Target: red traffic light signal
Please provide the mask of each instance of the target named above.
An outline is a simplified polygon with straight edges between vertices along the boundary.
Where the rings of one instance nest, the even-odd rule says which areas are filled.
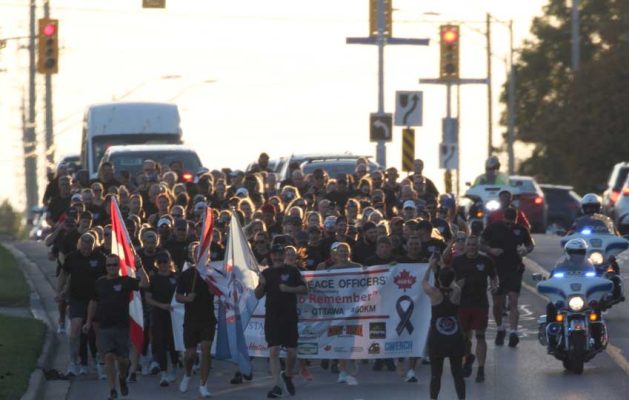
[[[458,27],[457,29],[453,29],[453,27],[446,27],[442,32],[442,41],[447,44],[452,44],[458,41],[459,37]]]
[[[49,23],[51,22],[47,23],[43,26],[42,31],[43,35],[47,37],[52,37],[57,31],[57,27],[55,23]]]

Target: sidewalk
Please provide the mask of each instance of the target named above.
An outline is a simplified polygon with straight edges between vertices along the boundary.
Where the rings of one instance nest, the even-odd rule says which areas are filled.
[[[22,398],[24,400],[38,399],[51,400],[62,400],[66,398],[70,385],[69,381],[54,380],[47,381],[42,370],[55,369],[64,374],[68,364],[67,340],[62,336],[56,334],[59,316],[55,300],[56,290],[55,264],[47,259],[47,249],[42,243],[34,242],[4,242],[3,244],[17,259],[31,289],[31,309],[0,309],[0,314],[5,312],[26,316],[32,315],[47,324],[47,330],[44,346],[37,365],[38,369],[31,375],[28,390]]]

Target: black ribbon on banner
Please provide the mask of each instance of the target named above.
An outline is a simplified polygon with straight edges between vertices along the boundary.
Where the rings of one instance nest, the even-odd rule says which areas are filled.
[[[396,303],[396,311],[400,319],[400,321],[396,328],[399,337],[404,332],[405,328],[409,334],[412,334],[414,327],[410,321],[414,308],[414,302],[408,295],[404,295],[399,297]],[[405,311],[402,307],[402,302],[408,302],[408,307]]]

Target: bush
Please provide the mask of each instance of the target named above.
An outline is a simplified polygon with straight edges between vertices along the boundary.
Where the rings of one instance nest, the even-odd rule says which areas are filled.
[[[6,198],[0,205],[0,235],[9,235],[14,237],[19,236],[22,230],[22,217],[20,213],[15,210]]]

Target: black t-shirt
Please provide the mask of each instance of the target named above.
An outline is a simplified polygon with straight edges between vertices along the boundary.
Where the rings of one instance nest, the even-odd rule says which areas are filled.
[[[388,264],[396,260],[391,256],[387,258],[382,258],[376,254],[374,254],[374,255],[370,257],[365,261],[364,265],[366,266],[383,265]]]
[[[410,257],[406,254],[402,255],[395,260],[399,263],[428,263],[430,259],[421,255],[419,257],[413,258]]]
[[[188,253],[187,248],[190,242],[187,240],[182,241],[178,241],[174,238],[167,240],[163,247],[169,251],[176,266],[178,271],[181,271],[185,262],[187,258]]]
[[[177,279],[174,273],[167,275],[162,275],[156,272],[153,272],[150,277],[150,287],[145,290],[151,293],[153,300],[162,303],[170,304],[177,285]]]
[[[145,249],[141,248],[136,251],[139,257],[143,267],[148,274],[156,270],[155,260],[157,253],[162,249],[159,247],[157,247],[154,253],[149,255],[145,251]]]
[[[129,327],[129,309],[130,293],[139,290],[139,279],[133,278],[127,276],[121,277],[120,276],[110,279],[104,276],[95,281],[95,289],[93,299],[98,303],[96,315],[101,328],[124,327]]]
[[[456,274],[456,280],[465,279],[462,289],[461,295],[460,306],[465,307],[489,307],[487,293],[488,284],[487,281],[489,277],[494,278],[496,273],[493,261],[488,257],[480,254],[476,257],[470,259],[467,255],[463,254],[454,258],[451,266]]]
[[[430,259],[433,253],[438,253],[436,254],[441,255],[447,246],[443,240],[435,238],[432,238],[427,241],[422,241],[422,245],[421,256],[424,258]]]
[[[71,202],[71,196],[63,197],[56,196],[52,197],[48,206],[48,210],[50,214],[50,217],[53,222],[58,222],[60,218],[67,210],[70,206]]]
[[[67,231],[63,231],[58,234],[53,243],[53,250],[56,254],[61,253],[65,256],[72,252],[77,250],[78,242],[80,238],[81,234],[75,229]]]
[[[184,295],[190,293],[196,293],[196,297],[192,303],[185,303],[185,310],[184,325],[192,323],[210,323],[214,324],[216,321],[214,313],[214,295],[210,292],[207,284],[198,273],[195,267],[191,267],[182,273],[179,277],[176,290],[178,294]],[[193,281],[195,284],[193,289]],[[193,277],[197,275],[196,279]]]
[[[85,256],[77,250],[68,254],[62,267],[65,272],[70,275],[69,290],[70,297],[77,300],[89,300],[93,297],[95,285],[95,281],[102,276],[106,274],[105,267],[106,258],[101,252],[93,251],[89,256]]]
[[[305,284],[299,270],[292,266],[285,265],[281,267],[270,267],[262,271],[262,274],[266,280],[265,292],[266,294],[266,314],[265,316],[267,321],[282,321],[295,322],[298,320],[297,307],[297,294],[281,292],[278,286],[282,283],[291,287],[297,287]]]
[[[321,244],[316,245],[310,245],[306,246],[306,253],[305,266],[307,270],[315,270],[319,263],[323,262],[326,258],[323,251]]]
[[[371,244],[367,244],[364,240],[359,240],[352,248],[352,260],[356,262],[364,265],[367,259],[375,255],[376,245],[375,243]]]
[[[517,252],[517,247],[523,244],[527,246],[532,245],[532,240],[529,231],[523,226],[519,224],[508,225],[503,221],[498,221],[489,225],[482,234],[482,238],[493,248],[498,248],[504,251],[500,256],[494,258],[497,269],[505,272],[514,271],[519,271],[522,263],[522,258]]]

